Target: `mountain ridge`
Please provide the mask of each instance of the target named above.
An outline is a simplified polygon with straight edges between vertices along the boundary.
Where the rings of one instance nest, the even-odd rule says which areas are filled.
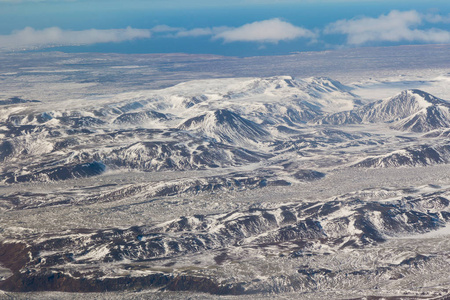
[[[393,128],[404,131],[427,132],[435,129],[449,127],[450,125],[450,115],[449,113],[450,103],[423,91],[415,89],[405,90],[390,98],[373,102],[351,111],[340,112],[326,116],[315,121],[318,124],[340,125],[349,124],[376,123],[392,123]]]

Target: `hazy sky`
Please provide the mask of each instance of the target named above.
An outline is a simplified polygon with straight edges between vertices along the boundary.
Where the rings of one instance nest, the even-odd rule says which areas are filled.
[[[0,51],[37,50],[54,50],[76,52],[166,53],[170,52],[203,53],[244,56],[284,54],[301,51],[319,51],[337,48],[418,44],[450,44],[450,1],[407,1],[333,0],[297,1],[289,0],[267,1],[259,0],[195,1],[165,0],[0,0]]]

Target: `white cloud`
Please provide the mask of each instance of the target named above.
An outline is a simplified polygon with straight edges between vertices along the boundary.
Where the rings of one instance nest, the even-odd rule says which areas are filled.
[[[436,14],[426,14],[425,16],[424,14],[424,18],[427,22],[434,23],[450,23],[450,14],[445,16],[440,15]]]
[[[8,49],[12,50],[17,49],[22,49],[43,48],[55,46],[83,45],[112,42],[121,42],[141,38],[149,38],[151,35],[150,30],[146,29],[136,29],[129,27],[125,29],[109,29],[105,30],[93,29],[79,31],[63,30],[57,27],[48,28],[41,30],[37,30],[27,26],[24,30],[15,31],[9,35],[0,35],[0,49]]]
[[[223,27],[218,27],[208,28],[210,27],[204,28],[196,28],[189,30],[183,30],[176,33],[175,37],[197,37],[202,36],[215,35],[223,32],[227,30],[230,30],[230,27],[222,26]]]
[[[213,40],[221,39],[227,42],[235,42],[239,41],[267,43],[277,43],[283,40],[291,40],[299,38],[304,38],[315,39],[317,35],[310,30],[295,26],[289,23],[276,18],[247,24],[240,27],[234,28],[225,26],[217,27],[209,27],[189,29],[180,29],[175,33],[165,36],[174,38],[191,37],[212,36]],[[173,27],[166,26],[172,30]]]
[[[166,25],[157,25],[151,29],[151,31],[157,33],[174,32],[185,30],[184,28],[178,27],[173,27]]]
[[[234,42],[238,41],[253,42],[258,42],[277,43],[280,41],[297,39],[298,38],[307,38],[314,39],[317,35],[310,30],[295,26],[289,23],[276,18],[277,19],[272,19],[246,24],[240,27],[226,30],[220,33],[214,35],[214,39],[222,39],[226,42]]]
[[[370,42],[399,42],[404,41],[413,42],[446,43],[450,42],[450,32],[435,28],[423,30],[418,28],[426,18],[415,10],[402,12],[394,10],[386,15],[382,15],[377,18],[364,17],[350,20],[340,20],[327,26],[323,33],[329,34],[336,33],[347,35],[347,43],[353,45],[359,45]]]

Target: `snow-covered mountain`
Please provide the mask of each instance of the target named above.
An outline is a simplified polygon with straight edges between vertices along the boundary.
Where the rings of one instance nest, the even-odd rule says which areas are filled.
[[[441,145],[424,145],[414,146],[394,151],[386,154],[373,157],[368,157],[354,165],[358,167],[390,167],[413,166],[424,166],[436,164],[445,164],[450,163],[450,144]]]
[[[266,78],[235,78],[190,81],[160,90],[145,90],[58,103],[17,98],[0,101],[0,256],[0,289],[10,291],[47,291],[99,292],[146,288],[174,291],[187,290],[218,294],[252,295],[260,293],[338,291],[365,285],[401,287],[402,293],[424,276],[433,282],[443,283],[438,274],[450,264],[445,254],[450,247],[444,243],[408,241],[446,229],[450,222],[448,168],[450,161],[450,104],[421,90],[406,90],[384,100],[369,101],[353,94],[352,87],[327,78],[297,78],[278,76]],[[406,236],[401,248],[394,245]],[[15,215],[25,215],[18,224]],[[62,228],[54,228],[55,219]]]
[[[450,126],[450,116],[449,111],[450,107],[450,103],[419,90],[406,90],[388,99],[374,102],[353,110],[334,114],[319,119],[318,124],[331,124],[335,125],[369,123],[392,123],[393,128],[404,131],[425,132],[441,128],[446,128]]]
[[[252,121],[246,119],[233,112],[224,109],[220,109],[184,121],[178,128],[185,130],[190,130],[204,134],[208,137],[212,138],[217,141],[232,144],[245,144],[251,141],[254,142],[269,140],[270,138],[269,133],[265,130],[263,126]]]
[[[407,90],[387,99],[362,105],[361,99],[351,93],[351,88],[327,78],[296,79],[285,76],[266,78],[203,80],[180,84],[160,91],[144,91],[133,94],[128,93],[100,101],[98,105],[88,105],[71,109],[68,105],[62,110],[54,109],[41,102],[9,101],[3,105],[0,132],[3,138],[0,149],[0,160],[4,162],[0,176],[3,181],[9,183],[29,181],[54,181],[102,174],[105,170],[132,169],[147,171],[175,170],[180,171],[253,165],[258,168],[284,161],[295,161],[295,155],[302,155],[305,165],[299,169],[315,169],[340,163],[382,167],[404,165],[412,166],[432,163],[446,163],[448,159],[446,152],[429,159],[427,155],[405,154],[409,160],[399,154],[406,145],[401,145],[396,149],[386,148],[386,152],[377,154],[383,162],[376,162],[370,148],[391,142],[401,142],[390,136],[383,136],[383,132],[366,132],[363,126],[356,131],[345,126],[359,124],[387,124],[391,129],[412,132],[434,132],[441,129],[440,137],[449,126],[449,103],[420,90]],[[359,148],[368,152],[368,157],[339,155],[339,151]],[[104,166],[94,172],[76,171],[92,164]],[[292,169],[287,174],[294,183],[297,179]]]
[[[126,124],[133,125],[144,125],[149,122],[156,120],[157,121],[164,121],[168,119],[167,115],[151,110],[146,111],[134,112],[133,112],[121,114],[120,116],[115,119],[113,123],[116,124],[122,125]]]

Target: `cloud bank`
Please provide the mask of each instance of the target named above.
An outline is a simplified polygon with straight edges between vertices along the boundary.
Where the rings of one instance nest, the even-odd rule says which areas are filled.
[[[246,24],[239,27],[229,27],[225,26],[217,27],[208,27],[188,29],[182,28],[176,28],[163,25],[156,26],[151,31],[157,34],[164,32],[171,32],[164,37],[174,38],[201,37],[210,36],[214,40],[222,40],[227,43],[238,42],[277,43],[281,41],[292,40],[300,38],[304,38],[315,39],[318,35],[312,31],[275,18]]]
[[[450,32],[440,29],[435,28],[427,29],[417,29],[423,22],[432,20],[434,23],[446,21],[446,18],[436,15],[423,15],[414,10],[401,12],[393,9],[389,14],[380,16],[376,18],[366,17],[348,20],[340,20],[327,26],[324,31],[325,34],[331,34],[335,33],[347,35],[347,43],[351,45],[359,45],[371,42],[400,42],[404,41],[411,42],[442,43],[446,43],[450,42]]]
[[[258,42],[277,43],[280,41],[293,40],[299,38],[308,38],[312,39],[316,37],[316,33],[304,28],[295,26],[287,22],[285,22],[277,18],[273,19],[250,23],[237,28],[226,30],[214,36],[214,39],[222,39],[226,42]]]
[[[186,29],[179,27],[174,27],[166,25],[157,25],[151,29],[152,32],[157,33],[175,32],[181,31]]]
[[[129,27],[125,29],[109,29],[105,30],[93,29],[79,31],[63,30],[57,27],[46,28],[40,31],[30,27],[26,27],[25,29],[16,31],[9,35],[0,35],[0,48],[13,50],[20,49],[47,48],[47,47],[58,46],[87,45],[91,44],[113,42],[120,42],[144,38],[151,38],[151,32],[147,29],[136,29]]]
[[[216,27],[208,28],[210,27],[202,28],[196,28],[189,30],[183,30],[178,32],[174,37],[191,37],[210,36],[214,36],[230,29],[229,27],[223,26],[221,27]]]
[[[239,27],[209,27],[188,29],[181,27],[172,27],[168,25],[159,25],[149,29],[137,29],[129,27],[124,29],[93,29],[77,31],[65,30],[55,27],[39,30],[29,27],[21,30],[15,31],[8,35],[0,35],[0,50],[20,50],[46,48],[60,46],[89,45],[99,43],[122,42],[137,39],[159,38],[158,42],[163,42],[163,38],[190,38],[209,37],[211,41],[222,41],[226,43],[241,42],[258,43],[261,48],[269,43],[276,44],[282,41],[290,41],[298,39],[305,39],[309,42],[318,42],[322,41],[322,45],[326,45],[327,35],[344,35],[347,39],[346,44],[352,46],[358,46],[369,43],[384,45],[388,43],[450,43],[450,31],[437,28],[435,24],[450,24],[450,15],[444,16],[436,14],[422,14],[416,11],[400,11],[394,10],[387,14],[376,17],[363,17],[341,20],[325,25],[322,30],[316,29],[312,30],[297,26],[277,18],[245,24]],[[324,47],[333,47],[332,44]]]

